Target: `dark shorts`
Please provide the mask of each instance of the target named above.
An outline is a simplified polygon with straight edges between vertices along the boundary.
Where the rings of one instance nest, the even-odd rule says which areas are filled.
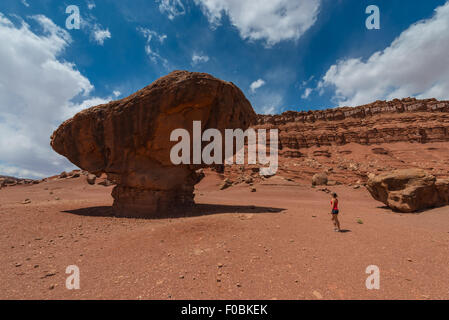
[[[339,210],[337,210],[333,209],[332,212],[332,214],[338,215],[339,214]]]

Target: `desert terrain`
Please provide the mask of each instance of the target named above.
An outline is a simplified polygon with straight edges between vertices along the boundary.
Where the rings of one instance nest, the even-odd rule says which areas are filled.
[[[345,184],[325,187],[312,187],[309,181],[280,174],[250,184],[242,182],[221,191],[224,176],[206,169],[206,177],[195,187],[196,208],[185,210],[185,216],[156,219],[117,218],[113,217],[111,187],[98,184],[89,185],[84,174],[74,178],[54,176],[38,184],[10,186],[0,190],[1,262],[1,299],[449,299],[449,211],[448,207],[435,208],[418,214],[395,213],[371,197],[364,187]],[[408,154],[404,158],[429,165],[447,154],[447,143],[415,144],[388,144],[394,154]],[[326,189],[337,192],[340,198],[342,233],[335,233],[328,213],[330,197]],[[67,290],[65,286],[65,268],[76,264],[80,270],[80,290]],[[366,290],[366,267],[377,264],[381,274],[380,290]],[[354,152],[342,156],[362,159],[367,147],[346,144],[343,148]]]

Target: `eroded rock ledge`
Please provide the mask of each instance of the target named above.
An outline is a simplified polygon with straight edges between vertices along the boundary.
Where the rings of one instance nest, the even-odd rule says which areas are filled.
[[[350,143],[355,143],[367,145],[383,143],[402,142],[416,142],[420,143],[449,141],[449,101],[438,101],[434,99],[420,100],[412,98],[408,98],[400,100],[396,99],[391,101],[377,101],[371,104],[355,107],[346,107],[316,111],[302,112],[289,111],[279,115],[259,115],[257,128],[279,128],[279,147],[289,153],[294,150],[316,146],[335,145],[342,145]]]

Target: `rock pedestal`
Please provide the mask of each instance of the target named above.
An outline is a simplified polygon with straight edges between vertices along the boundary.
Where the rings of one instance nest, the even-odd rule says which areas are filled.
[[[256,121],[256,115],[241,90],[231,83],[217,79],[207,74],[182,71],[175,71],[128,97],[121,100],[83,110],[62,124],[51,136],[51,145],[55,151],[65,156],[73,163],[84,170],[97,175],[104,173],[117,185],[113,190],[114,208],[117,215],[122,216],[140,217],[163,216],[164,212],[170,212],[178,208],[184,208],[194,203],[194,186],[199,180],[195,171],[205,165],[199,164],[188,164],[174,165],[170,158],[170,151],[179,141],[170,142],[170,136],[174,129],[185,129],[193,136],[193,121],[201,121],[201,131],[211,128],[218,129],[224,137],[224,130],[241,128],[245,130]]]

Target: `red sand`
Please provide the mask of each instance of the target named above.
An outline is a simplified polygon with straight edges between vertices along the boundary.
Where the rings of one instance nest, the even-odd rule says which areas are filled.
[[[198,206],[193,217],[151,220],[117,218],[111,217],[111,187],[86,184],[84,176],[76,179],[56,179],[36,185],[8,187],[0,190],[1,265],[0,272],[0,299],[278,299],[369,299],[449,299],[449,207],[438,208],[419,214],[403,214],[393,213],[374,200],[363,187],[357,190],[347,186],[327,187],[339,193],[342,228],[349,231],[342,233],[335,233],[329,216],[329,195],[316,189],[275,177],[255,185],[257,192],[252,193],[247,185],[235,186],[223,191],[219,191],[220,178],[209,172],[207,177],[197,186],[196,199]],[[81,290],[69,290],[65,288],[66,266],[75,264],[80,268]],[[370,264],[380,267],[380,290],[367,290],[365,270]],[[27,198],[31,199],[31,204],[21,204]]]

